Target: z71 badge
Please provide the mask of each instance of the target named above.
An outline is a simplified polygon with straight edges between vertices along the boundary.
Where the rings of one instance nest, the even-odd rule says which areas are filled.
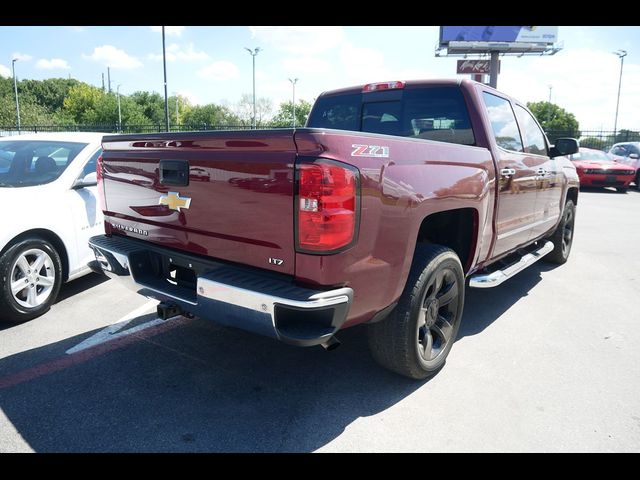
[[[387,146],[366,145],[356,144],[352,144],[353,152],[352,150],[351,156],[360,157],[370,157],[389,158],[389,147]]]

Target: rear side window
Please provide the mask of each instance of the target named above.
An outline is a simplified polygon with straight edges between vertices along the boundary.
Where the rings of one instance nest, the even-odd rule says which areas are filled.
[[[515,110],[522,132],[522,138],[524,142],[524,151],[527,153],[546,156],[548,154],[544,134],[530,113],[520,106],[516,105]]]
[[[458,87],[424,87],[420,88],[410,88],[400,91],[358,94],[333,95],[319,98],[309,118],[307,126],[317,128],[329,128],[359,131],[433,140],[466,145],[474,145],[475,141],[467,108],[462,93]]]
[[[504,149],[519,152],[523,152],[523,147],[514,113],[508,100],[486,92],[483,92],[484,101],[487,109],[495,140],[498,145]]]
[[[430,87],[428,88],[418,88],[406,90],[404,95],[403,130],[403,136],[467,145],[476,144],[466,104],[460,88],[456,87]]]
[[[360,130],[360,112],[361,100],[362,94],[339,95],[333,95],[320,97],[316,102],[309,118],[308,126],[316,128],[324,128],[355,131]]]

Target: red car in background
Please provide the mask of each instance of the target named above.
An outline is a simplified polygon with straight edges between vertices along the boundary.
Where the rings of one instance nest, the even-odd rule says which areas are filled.
[[[623,193],[627,191],[631,182],[635,179],[636,170],[628,165],[615,162],[604,151],[581,147],[577,153],[569,156],[570,160],[574,163],[579,177],[581,186],[598,187],[615,187],[617,191]]]

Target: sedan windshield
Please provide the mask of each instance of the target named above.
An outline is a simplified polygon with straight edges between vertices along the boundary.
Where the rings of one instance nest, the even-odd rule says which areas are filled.
[[[56,141],[32,140],[24,140],[16,139],[0,141],[0,187],[19,187],[39,185],[51,182],[58,178],[67,167],[74,159],[88,144],[84,143]]]
[[[613,161],[605,152],[594,150],[581,150],[577,153],[571,155],[571,160],[576,161],[604,161],[608,162]]]

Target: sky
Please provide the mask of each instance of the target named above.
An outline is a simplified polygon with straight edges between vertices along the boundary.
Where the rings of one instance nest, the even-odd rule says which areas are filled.
[[[292,99],[292,85],[289,80],[297,78],[296,98],[312,102],[322,91],[378,81],[441,78],[468,78],[470,75],[456,75],[456,57],[434,57],[439,35],[439,26],[358,27],[271,27],[239,26],[207,27],[169,26],[166,30],[168,94],[179,93],[198,105],[213,102],[232,106],[243,94],[252,92],[252,57],[244,48],[261,48],[256,58],[256,96],[272,98],[275,112],[279,103]],[[581,128],[613,130],[621,60],[611,52],[621,49],[628,51],[624,64],[617,128],[640,130],[640,27],[559,26],[558,39],[564,49],[552,56],[503,57],[497,88],[525,102],[550,100],[576,115]],[[160,26],[84,26],[80,27],[2,26],[0,30],[0,75],[10,78],[12,58],[19,58],[15,65],[17,79],[39,79],[69,76],[97,86],[102,86],[102,76],[110,65],[112,87],[127,95],[139,89],[163,93],[162,46]]]

